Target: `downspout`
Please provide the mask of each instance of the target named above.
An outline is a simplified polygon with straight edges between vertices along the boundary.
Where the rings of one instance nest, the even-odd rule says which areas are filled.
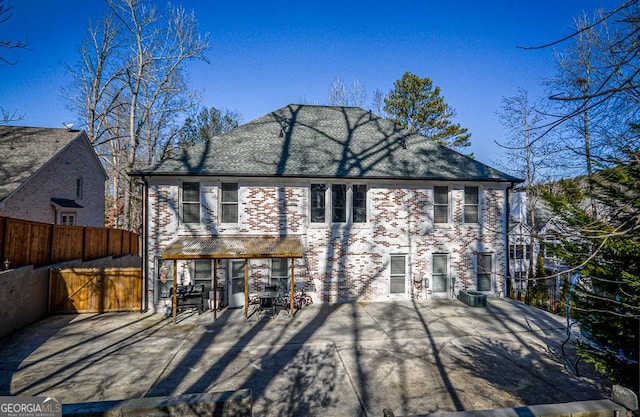
[[[511,291],[510,264],[510,249],[509,234],[510,226],[509,222],[510,214],[510,191],[515,187],[515,183],[511,182],[509,186],[506,189],[506,198],[505,223],[506,227],[505,232],[505,242],[506,252],[505,267],[506,297],[510,298]]]
[[[143,187],[143,196],[142,213],[143,227],[142,250],[143,274],[141,301],[141,313],[146,313],[148,310],[148,288],[149,282],[148,275],[149,271],[148,266],[148,218],[147,220],[148,212],[148,183],[145,177],[142,175]]]

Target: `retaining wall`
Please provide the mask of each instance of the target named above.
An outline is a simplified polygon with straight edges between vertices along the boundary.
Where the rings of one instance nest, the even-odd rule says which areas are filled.
[[[54,268],[105,267],[141,267],[141,258],[136,255],[130,255],[117,258],[109,257],[83,262],[79,260],[68,261],[39,268],[27,266],[0,272],[0,339],[28,325],[36,322],[47,316],[48,312],[49,276],[49,270]]]

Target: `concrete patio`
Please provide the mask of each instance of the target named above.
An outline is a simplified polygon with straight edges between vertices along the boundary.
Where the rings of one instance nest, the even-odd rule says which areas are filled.
[[[565,338],[564,319],[511,300],[490,298],[487,307],[470,307],[457,300],[430,300],[424,301],[311,305],[289,319],[282,312],[276,317],[243,317],[243,309],[221,311],[215,322],[211,313],[180,313],[177,324],[159,314],[134,313],[51,316],[0,341],[0,395],[44,395],[57,397],[63,404],[231,390],[251,388],[253,396],[253,411],[255,416],[382,416],[384,407],[393,411],[396,416],[500,408],[608,398],[612,384],[598,377],[586,364],[579,364],[579,378],[567,367],[560,348]]]

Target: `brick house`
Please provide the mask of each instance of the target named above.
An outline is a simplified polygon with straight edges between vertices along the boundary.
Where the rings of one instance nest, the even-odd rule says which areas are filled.
[[[105,183],[107,176],[84,131],[65,129],[10,126],[0,126],[0,216],[49,223],[98,227],[104,227],[105,197]]]
[[[160,296],[175,276],[179,284],[202,283],[210,289],[214,278],[225,283],[225,297],[230,306],[242,306],[247,298],[240,297],[244,284],[250,293],[261,290],[266,284],[286,287],[295,280],[295,290],[308,292],[316,302],[339,302],[457,296],[459,290],[469,289],[500,297],[506,292],[508,189],[520,180],[410,132],[395,127],[393,123],[360,108],[302,105],[289,105],[189,149],[182,149],[175,157],[132,173],[145,184],[145,239],[143,248],[149,308],[158,307]]]

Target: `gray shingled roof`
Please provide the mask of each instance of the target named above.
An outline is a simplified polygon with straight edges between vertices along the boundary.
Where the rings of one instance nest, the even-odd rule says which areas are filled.
[[[64,129],[10,126],[0,126],[0,202],[11,193],[80,135],[82,131],[71,131]]]
[[[340,178],[429,179],[493,181],[516,181],[520,180],[430,141],[423,137],[401,129],[395,130],[392,122],[360,108],[292,104],[261,117],[217,137],[212,140],[181,151],[175,158],[165,160],[155,165],[132,173],[132,175],[197,175],[271,177],[278,176],[312,178]]]

